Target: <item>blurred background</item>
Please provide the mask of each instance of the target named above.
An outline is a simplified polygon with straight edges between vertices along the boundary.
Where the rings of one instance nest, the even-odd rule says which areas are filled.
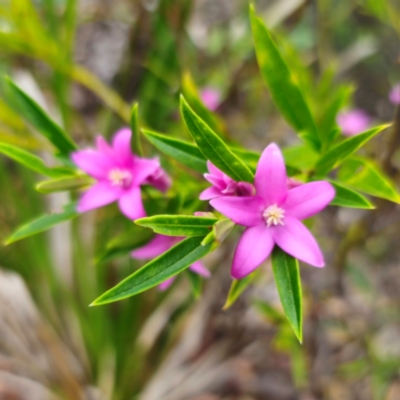
[[[301,271],[304,288],[304,344],[299,345],[283,316],[269,262],[232,308],[222,310],[230,285],[229,269],[238,232],[204,260],[214,276],[204,284],[202,297],[195,299],[186,280],[181,278],[166,293],[154,289],[124,301],[101,307],[87,308],[95,298],[141,265],[129,257],[129,242],[122,250],[112,240],[128,230],[130,222],[120,215],[116,207],[109,206],[60,225],[49,231],[0,249],[0,399],[21,400],[73,399],[214,400],[322,400],[400,400],[400,255],[399,248],[400,220],[399,207],[385,200],[375,200],[377,210],[327,209],[313,227],[327,261],[323,271],[302,265]],[[260,153],[272,140],[285,147],[300,142],[273,105],[257,68],[248,17],[248,0],[0,0],[0,76],[9,76],[38,102],[82,147],[91,145],[97,133],[109,138],[118,128],[129,124],[131,102],[139,101],[141,126],[189,139],[179,118],[179,93],[197,89],[205,105],[214,111],[212,122],[232,140]],[[329,88],[341,85],[348,95],[343,110],[361,109],[371,124],[392,121],[397,101],[388,95],[400,78],[400,3],[395,0],[256,0],[256,9],[295,63],[300,62],[308,66],[314,83],[329,97]],[[71,199],[69,193],[42,195],[34,189],[38,176],[0,155],[0,237],[2,242],[17,226],[44,213],[58,210]],[[4,101],[0,100],[0,140],[38,153],[52,164],[51,149]],[[366,151],[400,187],[400,129],[376,138]],[[144,142],[148,154],[157,152]],[[174,177],[173,164],[165,166]]]

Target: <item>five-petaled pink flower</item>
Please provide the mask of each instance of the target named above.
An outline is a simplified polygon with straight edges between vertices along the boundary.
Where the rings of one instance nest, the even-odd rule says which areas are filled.
[[[332,185],[324,181],[317,181],[301,185],[288,190],[286,170],[282,154],[278,146],[272,143],[265,149],[260,158],[255,175],[256,196],[238,197],[228,196],[215,198],[209,202],[214,208],[236,223],[247,227],[238,244],[234,256],[231,273],[233,278],[240,279],[246,276],[259,266],[270,254],[275,244],[279,246],[283,251],[300,260],[317,267],[324,267],[324,261],[323,256],[316,241],[309,231],[300,221],[310,217],[319,212],[328,205],[335,195]]]
[[[221,99],[221,95],[219,91],[217,89],[210,87],[206,87],[202,89],[200,93],[200,97],[202,101],[207,108],[212,111],[216,110],[220,104]]]
[[[358,134],[368,129],[370,125],[371,121],[371,117],[362,110],[360,109],[353,109],[348,111],[340,113],[337,117],[337,123],[342,131],[343,135],[348,136],[353,136]]]
[[[220,170],[209,161],[207,161],[207,165],[209,173],[204,174],[205,179],[210,182],[213,186],[204,190],[200,195],[200,200],[209,200],[221,196],[250,196],[254,194],[255,190],[253,185],[247,182],[237,182],[232,179]]]
[[[79,201],[77,208],[78,212],[84,212],[118,201],[121,212],[132,220],[142,217],[146,215],[142,202],[140,185],[151,184],[161,190],[166,190],[170,184],[157,159],[140,158],[132,153],[130,144],[131,132],[127,127],[117,132],[113,138],[111,147],[101,136],[96,138],[96,149],[90,149],[74,152],[71,157],[75,164],[89,175],[96,179],[96,183],[85,192]]]
[[[136,259],[145,260],[154,258],[160,255],[175,245],[183,239],[182,237],[176,237],[168,236],[157,234],[151,241],[142,247],[135,250],[131,252],[131,256]],[[189,267],[193,272],[206,278],[209,278],[211,275],[207,268],[206,269],[200,261],[196,261]],[[159,287],[160,290],[166,290],[174,281],[175,277],[171,277],[160,284]]]

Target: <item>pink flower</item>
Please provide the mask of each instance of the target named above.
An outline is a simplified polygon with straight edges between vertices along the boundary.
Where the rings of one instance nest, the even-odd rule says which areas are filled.
[[[247,227],[238,244],[234,256],[231,273],[233,278],[240,279],[251,273],[255,269],[269,256],[275,244],[292,256],[300,260],[317,267],[324,267],[323,256],[316,241],[310,232],[300,221],[310,217],[319,212],[328,205],[335,195],[334,189],[327,181],[317,181],[304,184],[288,190],[286,170],[282,154],[278,146],[273,143],[266,148],[260,158],[255,176],[256,196],[244,197],[221,197],[211,200],[210,204],[217,210],[236,223]]]
[[[400,83],[399,83],[392,88],[389,94],[389,98],[392,104],[399,105],[400,103]]]
[[[220,104],[221,98],[220,92],[217,90],[211,87],[205,87],[202,91],[201,89],[200,97],[202,101],[207,108],[212,111],[216,110]]]
[[[135,250],[131,252],[131,256],[136,259],[142,260],[151,259],[156,257],[160,255],[184,239],[181,237],[176,237],[168,236],[157,234],[151,241],[142,247]],[[193,272],[206,278],[209,278],[211,275],[207,268],[206,269],[200,261],[196,261],[189,267]],[[175,277],[171,277],[159,285],[159,290],[166,290],[174,281]]]
[[[209,161],[207,161],[207,165],[209,173],[204,174],[205,179],[210,182],[213,186],[204,190],[199,196],[200,200],[209,200],[221,196],[250,196],[254,194],[255,190],[253,185],[247,182],[237,182],[232,179],[221,171],[216,167]]]
[[[370,116],[360,109],[354,109],[346,112],[340,113],[337,117],[337,123],[341,129],[343,134],[347,136],[353,136],[358,134],[368,129],[371,122]]]
[[[165,180],[165,173],[161,170],[159,160],[140,158],[132,153],[130,144],[131,132],[127,127],[117,132],[113,138],[111,147],[101,136],[96,138],[96,149],[90,149],[74,152],[71,157],[75,164],[89,175],[96,179],[96,183],[85,192],[79,201],[77,208],[78,212],[84,212],[118,201],[121,212],[132,220],[146,216],[142,201],[140,185],[148,183],[152,184],[156,187],[166,187],[168,184],[160,184],[161,178]]]

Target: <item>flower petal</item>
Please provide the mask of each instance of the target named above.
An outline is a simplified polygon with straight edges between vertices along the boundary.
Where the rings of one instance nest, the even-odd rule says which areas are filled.
[[[170,188],[172,184],[172,180],[169,176],[165,171],[165,170],[160,167],[158,167],[156,171],[149,176],[144,183],[154,186],[157,189],[162,192],[165,192]]]
[[[151,259],[156,257],[160,255],[166,251],[171,247],[178,242],[177,238],[175,237],[168,236],[157,234],[152,240],[145,245],[131,252],[131,256],[136,259]]]
[[[252,227],[246,229],[241,238],[235,251],[231,272],[231,276],[235,279],[240,279],[248,275],[260,265],[270,254],[274,246],[274,242],[272,238],[271,231],[265,224],[260,224],[260,225]]]
[[[108,156],[113,156],[113,151],[111,147],[107,142],[102,136],[97,136],[96,139],[96,147],[98,151],[99,152],[104,154]]]
[[[209,270],[199,261],[195,261],[189,268],[189,269],[197,274],[206,278],[212,277],[211,276],[211,274]]]
[[[316,181],[314,182],[306,183],[290,190],[289,191],[285,200],[281,205],[285,210],[287,216],[290,216],[300,220],[313,216],[325,208],[335,196],[335,191],[333,187],[329,182],[323,181]]]
[[[218,188],[219,189],[223,189],[226,187],[226,183],[224,181],[223,177],[216,176],[212,174],[209,174],[205,173],[204,176],[205,179],[214,186]]]
[[[129,189],[124,191],[122,195],[119,200],[119,206],[122,213],[127,217],[133,220],[143,217],[146,215],[141,196],[141,192],[140,187],[133,186]]]
[[[319,246],[310,232],[301,222],[294,218],[290,217],[285,217],[283,226],[278,225],[271,228],[272,236],[276,244],[287,253],[300,260],[316,267],[324,267],[324,259]]]
[[[115,201],[120,197],[122,193],[120,188],[112,186],[107,182],[98,182],[87,190],[82,196],[78,202],[77,211],[80,212],[85,212],[93,209],[98,208],[111,203]]]
[[[72,153],[71,158],[74,163],[82,170],[93,177],[97,179],[103,179],[107,178],[108,173],[113,166],[113,160],[109,157],[104,154],[97,151],[90,149],[86,149],[88,150],[83,150]]]
[[[224,175],[224,173],[214,165],[211,161],[207,160],[207,168],[210,174],[214,175],[214,176],[222,178]]]
[[[204,190],[204,191],[200,193],[199,199],[202,200],[208,200],[221,196],[221,191],[214,187],[211,187]]]
[[[265,208],[265,202],[261,197],[257,196],[246,197],[224,196],[211,200],[210,203],[215,209],[233,221],[237,224],[245,226],[252,226],[259,225],[262,221],[263,223],[262,214]]]
[[[122,166],[129,166],[133,159],[133,155],[131,149],[131,145],[130,143],[132,134],[130,128],[122,128],[115,134],[112,141],[112,145],[114,152],[114,154],[118,162]]]
[[[175,277],[172,277],[168,279],[161,283],[158,287],[160,291],[164,291],[168,289],[171,286],[175,279]]]
[[[281,152],[278,146],[274,142],[268,146],[266,148],[263,152],[258,163],[255,178],[255,184],[257,195],[263,197],[267,205],[277,204],[285,199],[287,192],[287,186],[286,182],[287,178],[284,160]]]
[[[144,183],[145,180],[147,179],[160,168],[160,163],[158,159],[148,159],[135,157],[132,172],[133,176],[133,180],[132,184],[135,186],[138,186]]]
[[[239,196],[254,196],[255,194],[255,188],[251,183],[245,182],[238,182],[237,184],[236,191],[236,195]]]

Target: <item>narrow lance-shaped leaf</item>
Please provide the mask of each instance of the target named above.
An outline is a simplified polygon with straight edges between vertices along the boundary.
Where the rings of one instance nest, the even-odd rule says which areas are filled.
[[[10,244],[17,241],[33,235],[47,230],[60,223],[73,219],[79,215],[76,209],[76,203],[72,203],[64,207],[64,210],[60,213],[56,213],[42,216],[21,226],[5,240],[5,244]]]
[[[253,182],[254,176],[248,167],[236,156],[216,133],[212,131],[210,127],[193,111],[181,95],[181,113],[187,128],[198,146],[203,155],[222,171],[236,181],[242,181]]]
[[[159,150],[165,154],[175,159],[184,165],[192,169],[201,173],[207,172],[207,160],[197,146],[191,143],[168,137],[169,136],[142,129],[142,131],[147,139]]]
[[[376,135],[383,130],[390,126],[390,124],[384,124],[386,125],[381,125],[358,135],[349,138],[340,143],[333,147],[319,159],[315,166],[316,174],[319,176],[324,176],[331,170],[340,164],[344,160],[356,151]]]
[[[344,207],[364,209],[373,209],[375,208],[371,202],[359,193],[347,187],[336,182],[330,181],[330,183],[334,186],[335,190],[335,198],[331,201],[330,205],[334,205]]]
[[[100,305],[109,303],[124,299],[142,292],[155,286],[183,271],[196,261],[205,256],[208,252],[212,251],[214,246],[212,243],[205,246],[201,244],[203,237],[190,237],[180,242],[166,252],[151,261],[95,300],[91,305]]]
[[[11,97],[10,98],[12,105],[16,107],[21,116],[29,122],[59,150],[63,154],[68,154],[77,149],[77,147],[70,137],[66,134],[60,126],[55,123],[37,103],[10,80],[8,78],[8,87]]]
[[[68,176],[56,179],[40,182],[36,185],[36,191],[43,193],[48,193],[64,191],[75,190],[79,189],[84,188],[92,184],[93,184],[93,179],[88,176],[84,175],[74,175],[72,176]]]
[[[317,151],[320,147],[320,142],[313,118],[304,97],[289,68],[271,37],[271,34],[261,19],[257,17],[252,6],[250,8],[250,17],[254,43],[258,62],[263,79],[270,92],[273,101],[287,121],[298,133],[302,133],[302,137]]]
[[[253,281],[254,280],[256,276],[258,271],[256,271],[240,280],[233,280],[225,303],[223,307],[223,310],[230,308]]]
[[[187,215],[157,215],[155,216],[147,217],[135,220],[135,223],[140,226],[149,228],[157,233],[170,236],[204,236],[211,232],[213,226],[218,220],[217,218],[213,218]]]
[[[138,103],[135,103],[132,108],[131,114],[130,125],[132,133],[131,140],[131,148],[133,153],[142,156],[143,154],[140,138],[139,118],[138,111]]]
[[[299,341],[302,342],[302,296],[301,283],[298,264],[297,260],[281,250],[279,247],[275,246],[272,255],[272,266],[275,280],[282,305],[286,316]]]
[[[338,180],[355,189],[373,196],[395,202],[400,204],[400,195],[397,191],[395,185],[384,173],[378,166],[371,161],[360,157],[352,157],[343,163],[338,172]]]
[[[71,170],[64,168],[51,168],[45,165],[44,161],[40,158],[18,147],[8,144],[0,143],[0,153],[1,153],[21,164],[30,169],[40,174],[54,178],[58,178],[71,174]]]
[[[201,295],[202,288],[203,284],[203,280],[201,276],[195,273],[189,269],[186,270],[188,278],[191,284],[192,292],[195,299],[198,299]]]

